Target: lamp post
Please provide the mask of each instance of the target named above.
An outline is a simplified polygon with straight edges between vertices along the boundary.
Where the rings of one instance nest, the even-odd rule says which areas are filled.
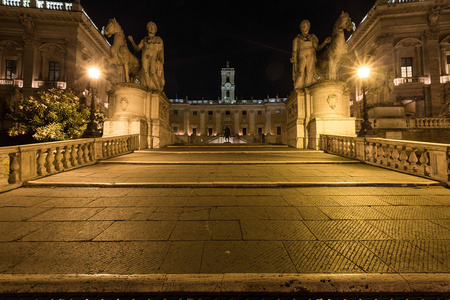
[[[92,81],[99,79],[100,73],[99,69],[98,69],[94,67],[88,69],[89,81],[91,97],[90,119],[90,120],[85,131],[83,135],[84,138],[96,138],[101,136],[100,133],[96,127],[95,122],[95,89],[93,86]]]
[[[361,128],[357,136],[360,137],[364,137],[368,135],[372,135],[371,136],[375,135],[375,133],[373,129],[369,120],[367,108],[366,89],[366,79],[369,75],[370,71],[368,67],[363,67],[359,69],[358,74],[362,81],[363,103],[363,123],[361,124]]]

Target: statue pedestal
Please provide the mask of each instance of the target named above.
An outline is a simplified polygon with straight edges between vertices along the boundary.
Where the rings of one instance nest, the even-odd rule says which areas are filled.
[[[287,135],[287,142],[289,146],[300,148],[320,149],[320,134],[356,136],[355,131],[355,118],[350,118],[350,108],[349,97],[346,84],[338,81],[323,81],[306,88],[300,89],[293,91],[286,102],[288,114]]]
[[[104,125],[104,136],[111,136],[129,134],[140,134],[140,149],[151,148],[149,149],[163,147],[170,143],[172,135],[169,124],[169,110],[170,102],[164,93],[150,91],[144,87],[131,83],[121,83],[114,85],[111,91],[109,103],[109,118]]]

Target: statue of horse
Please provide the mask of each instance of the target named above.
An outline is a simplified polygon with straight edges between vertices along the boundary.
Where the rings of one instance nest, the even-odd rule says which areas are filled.
[[[328,80],[338,80],[338,69],[341,61],[348,53],[348,47],[347,43],[345,39],[344,30],[351,31],[353,30],[354,26],[348,13],[342,12],[335,24],[334,27],[331,39],[331,41],[325,54],[326,56],[327,69],[326,72]]]
[[[136,78],[139,72],[140,68],[140,63],[138,59],[129,51],[123,30],[115,18],[112,19],[110,19],[105,29],[104,28],[104,33],[107,37],[111,37],[111,35],[114,35],[114,40],[110,50],[112,58],[111,63],[119,66],[123,66],[124,70],[124,76],[123,80],[126,82],[130,82],[130,73],[134,79]]]

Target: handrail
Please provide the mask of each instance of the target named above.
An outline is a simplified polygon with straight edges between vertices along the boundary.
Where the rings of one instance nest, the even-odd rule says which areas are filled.
[[[361,138],[344,136],[328,135],[321,135],[321,150],[338,155],[359,160],[365,163],[406,173],[420,176],[443,182],[450,184],[450,144],[429,143],[413,141],[395,140],[379,138]]]
[[[130,153],[139,148],[139,135],[129,135],[106,137],[91,139],[82,139],[44,143],[7,147],[0,147],[0,192],[5,191],[21,186],[24,182],[54,174],[79,167],[97,163],[99,160]]]

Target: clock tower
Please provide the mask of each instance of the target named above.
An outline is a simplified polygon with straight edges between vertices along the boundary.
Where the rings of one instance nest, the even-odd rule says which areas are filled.
[[[235,103],[236,100],[235,95],[235,72],[234,68],[230,68],[229,63],[227,60],[227,64],[226,68],[222,68],[221,73],[221,102],[224,103]]]

